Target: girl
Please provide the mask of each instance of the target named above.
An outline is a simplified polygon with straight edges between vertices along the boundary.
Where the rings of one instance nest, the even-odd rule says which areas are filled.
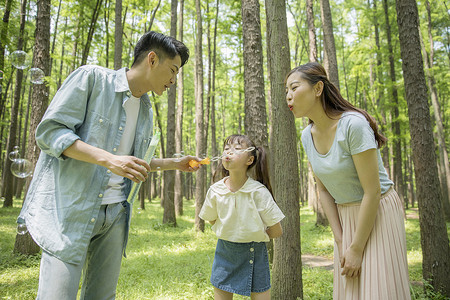
[[[328,79],[324,69],[319,63],[309,63],[292,69],[286,78],[286,101],[295,118],[308,117],[311,123],[302,131],[302,143],[312,167],[319,190],[320,200],[329,221],[335,239],[334,264],[334,280],[333,299],[410,299],[406,251],[406,243],[402,204],[382,164],[379,148],[385,144],[386,138],[379,133],[374,118],[364,111],[355,107],[343,98],[335,86]]]
[[[212,229],[219,239],[217,245],[212,269],[211,282],[215,289],[215,299],[233,299],[233,293],[252,297],[250,299],[270,299],[270,274],[267,250],[265,242],[282,235],[282,229],[280,221],[285,217],[273,199],[268,173],[268,164],[264,149],[256,146],[246,135],[231,135],[225,141],[221,164],[215,173],[225,177],[211,186],[199,216],[213,225]],[[255,166],[257,181],[248,176],[247,171]]]

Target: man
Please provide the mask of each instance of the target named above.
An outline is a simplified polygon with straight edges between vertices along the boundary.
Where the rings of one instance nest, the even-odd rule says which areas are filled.
[[[135,48],[133,65],[129,70],[125,68],[116,71],[96,66],[82,66],[68,77],[53,99],[36,131],[36,142],[42,151],[18,222],[25,222],[32,237],[43,250],[41,262],[39,286],[37,299],[76,299],[80,279],[83,272],[83,281],[80,299],[114,299],[121,263],[128,235],[128,223],[130,207],[126,200],[131,188],[131,181],[138,182],[145,181],[148,171],[178,169],[184,171],[196,171],[188,165],[190,159],[200,160],[195,157],[187,156],[180,160],[170,159],[153,159],[149,165],[142,159],[151,140],[153,117],[151,105],[147,92],[152,91],[160,95],[174,83],[178,71],[187,62],[189,55],[188,48],[180,41],[156,32],[148,32],[138,42]]]

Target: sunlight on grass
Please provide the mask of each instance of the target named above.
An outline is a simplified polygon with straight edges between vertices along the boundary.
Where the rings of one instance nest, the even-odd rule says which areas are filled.
[[[184,201],[184,215],[177,218],[177,227],[162,224],[163,211],[157,198],[151,203],[146,203],[146,210],[141,210],[134,206],[127,250],[127,258],[123,259],[116,300],[149,299],[167,300],[194,299],[204,300],[213,299],[214,290],[209,281],[217,238],[211,230],[211,226],[206,224],[204,233],[196,232],[194,228],[194,217],[195,207],[193,201]],[[20,256],[12,255],[16,232],[15,220],[20,210],[20,204],[17,200],[14,208],[0,209],[0,299],[17,299],[30,300],[35,298],[37,292],[40,255],[28,258]],[[330,227],[315,226],[316,217],[312,209],[307,207],[301,207],[301,245],[303,254],[318,255],[333,259],[333,239]],[[435,295],[424,295],[422,284],[422,253],[420,247],[420,227],[417,219],[408,219],[405,223],[407,238],[408,262],[413,299],[443,299]],[[332,299],[333,272],[320,268],[312,268],[304,266],[302,272],[304,299]],[[250,298],[236,295],[234,299],[241,300]]]

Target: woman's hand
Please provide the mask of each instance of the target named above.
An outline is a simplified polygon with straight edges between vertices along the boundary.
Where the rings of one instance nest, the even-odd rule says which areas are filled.
[[[343,257],[341,261],[341,266],[343,269],[341,275],[344,275],[350,278],[355,278],[360,275],[361,271],[361,268],[363,252],[362,250],[355,249],[354,247],[350,246],[345,252]]]

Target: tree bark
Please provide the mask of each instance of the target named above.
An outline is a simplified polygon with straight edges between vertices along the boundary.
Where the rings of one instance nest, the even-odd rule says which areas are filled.
[[[122,66],[122,38],[123,34],[122,17],[122,0],[116,0],[115,3],[115,29],[114,40],[115,38],[114,47],[114,69],[117,70],[121,68]]]
[[[419,218],[421,233],[421,242],[423,257],[423,276],[431,285],[435,291],[440,291],[446,296],[450,296],[450,247],[443,213],[435,150],[428,103],[427,91],[422,58],[418,28],[418,12],[415,0],[397,0],[396,5],[403,73],[405,85],[406,98],[408,105],[412,151],[417,189],[417,195],[419,206]]]
[[[441,189],[443,197],[443,206],[445,214],[447,220],[450,221],[450,204],[449,200],[450,196],[450,169],[448,153],[446,147],[444,128],[440,106],[438,98],[438,95],[435,83],[435,78],[433,73],[434,53],[434,43],[431,31],[431,13],[429,0],[426,1],[428,21],[428,35],[430,43],[430,52],[428,56],[421,34],[420,34],[423,55],[424,57],[425,67],[428,85],[429,90],[431,94],[431,104],[432,102],[434,120],[436,124],[437,130],[436,134],[438,143],[439,153],[440,172],[439,173],[440,177]]]
[[[260,6],[258,0],[241,0],[242,25],[243,37],[244,82],[245,111],[244,124],[246,134],[253,140],[256,145],[262,146],[268,151],[267,117],[265,99],[263,60],[262,43],[260,20]]]
[[[184,95],[184,76],[183,67],[179,72],[177,83],[178,94],[177,97],[176,119],[175,134],[175,144],[176,152],[180,154],[183,149],[182,140],[183,142],[183,117]],[[177,170],[175,173],[175,184],[174,188],[175,196],[174,194],[175,210],[176,216],[180,216],[183,215],[183,175],[181,171]],[[184,0],[180,0],[180,3],[178,28],[179,36],[178,38],[181,42],[183,39],[183,32],[184,10]]]
[[[17,136],[17,130],[20,123],[18,123],[18,113],[20,104],[23,78],[23,70],[17,69],[13,101],[11,109],[9,129],[9,134],[6,146],[6,153],[7,155],[12,152],[18,141]],[[12,162],[10,159],[5,159],[3,173],[2,171],[3,179],[3,184],[4,192],[3,192],[5,199],[3,205],[5,207],[13,206],[14,184],[15,178],[10,170]],[[18,39],[17,50],[23,50],[23,40],[25,24],[25,20],[26,0],[23,0],[21,6],[21,14],[19,35]],[[25,148],[25,145],[21,146]]]
[[[296,137],[294,117],[283,100],[285,96],[284,78],[290,69],[290,60],[285,1],[266,0],[266,15],[268,31],[267,41],[269,45],[270,66],[271,100],[273,119],[278,121],[272,123],[271,150],[274,167],[272,181],[276,202],[287,217],[283,221],[283,236],[274,240],[273,285],[271,293],[273,299],[294,300],[298,297],[303,298],[302,283],[300,234],[298,161],[296,149]],[[290,181],[286,181],[286,174],[289,174]]]
[[[177,88],[176,83],[170,87],[168,93],[166,139],[167,137],[166,152],[166,157],[174,157],[176,149],[175,144],[175,127],[176,93]],[[164,188],[165,198],[164,205],[163,224],[170,224],[176,227],[176,221],[174,199],[174,194],[175,172],[174,170],[164,171]],[[170,36],[177,38],[177,12],[178,0],[171,0],[171,21]]]
[[[37,10],[34,53],[33,60],[33,66],[42,69],[45,74],[49,74],[50,50],[50,14],[51,0],[37,0]],[[40,151],[35,142],[35,131],[38,124],[43,116],[48,104],[49,90],[45,83],[37,85],[33,85],[31,96],[31,108],[30,125],[28,139],[27,158],[35,167]],[[31,239],[30,234],[24,235],[17,235],[14,252],[25,254],[31,254],[36,253],[40,250]],[[26,191],[30,182],[28,178]]]
[[[202,36],[203,32],[202,21],[201,0],[195,0],[197,30],[195,46],[195,74],[194,78],[195,94],[195,100],[196,112],[195,116],[196,126],[196,130],[195,137],[197,146],[196,151],[196,156],[199,157],[205,152],[204,121],[203,106],[203,72],[202,49]],[[206,175],[206,168],[200,168],[196,173],[195,200],[195,229],[204,233],[205,221],[199,218],[199,214],[204,202],[205,192],[204,194]]]
[[[314,20],[314,13],[313,9],[314,5],[314,0],[306,0],[306,5],[307,21],[308,25],[309,45],[309,61],[312,62],[317,62],[317,46],[315,29]]]
[[[324,48],[324,53],[326,54],[326,58],[327,64],[323,65],[328,67],[326,69],[328,76],[329,80],[339,89],[339,78],[337,62],[336,54],[335,41],[333,32],[333,28],[331,11],[330,7],[329,0],[320,0],[321,14],[323,28]]]

